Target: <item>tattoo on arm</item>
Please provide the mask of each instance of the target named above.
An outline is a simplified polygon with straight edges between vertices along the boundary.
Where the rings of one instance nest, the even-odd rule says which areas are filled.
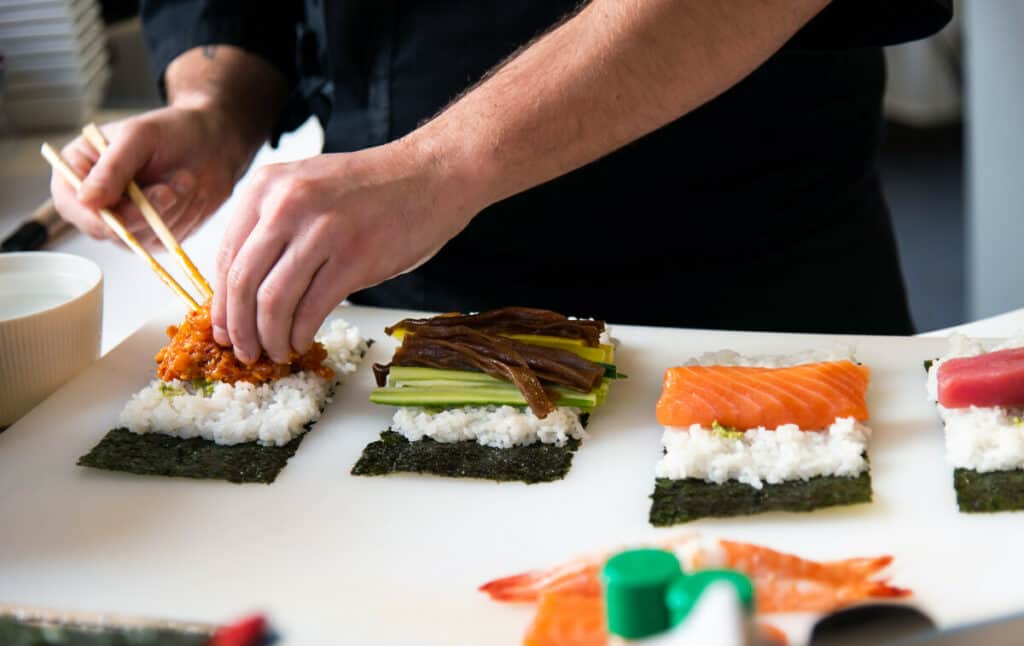
[[[203,56],[208,59],[214,59],[217,47],[214,45],[203,45],[202,50]]]

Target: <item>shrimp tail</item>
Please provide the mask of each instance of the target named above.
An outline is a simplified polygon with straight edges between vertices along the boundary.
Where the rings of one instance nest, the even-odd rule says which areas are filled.
[[[485,593],[493,600],[503,602],[533,602],[538,600],[544,577],[544,572],[535,570],[489,581],[481,585],[478,590]]]
[[[534,570],[490,581],[477,588],[497,601],[508,602],[534,602],[538,600],[541,592],[561,592],[599,596],[601,592],[598,572],[604,557],[585,557],[545,570]]]

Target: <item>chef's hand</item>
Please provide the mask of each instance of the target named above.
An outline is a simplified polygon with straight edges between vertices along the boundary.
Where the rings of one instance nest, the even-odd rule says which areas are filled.
[[[304,352],[311,344],[316,331],[333,308],[353,292],[381,282],[421,264],[466,226],[483,205],[474,202],[469,183],[459,181],[457,174],[400,139],[392,143],[354,153],[326,154],[297,162],[265,166],[257,170],[229,224],[218,254],[212,313],[215,339],[223,345],[232,344],[239,359],[250,364],[264,349],[275,362],[286,362],[290,351]]]
[[[119,216],[129,231],[146,246],[154,247],[157,240],[136,206],[123,195],[128,183],[135,179],[177,239],[184,238],[229,196],[237,176],[247,161],[241,154],[232,156],[224,151],[239,148],[229,140],[231,129],[224,127],[215,111],[195,108],[167,107],[135,117],[105,125],[102,129],[110,145],[102,156],[81,136],[63,148],[62,155],[85,181],[78,192],[56,173],[51,177],[51,189],[55,205],[62,216],[88,235],[98,239],[115,237],[97,216],[96,209],[109,208]]]
[[[259,56],[228,45],[211,45],[188,50],[173,60],[162,75],[170,106],[105,126],[103,130],[110,145],[101,156],[81,136],[66,147],[62,154],[85,180],[77,194],[56,174],[50,181],[56,207],[65,218],[95,238],[113,238],[93,211],[108,207],[118,212],[127,229],[144,243],[153,246],[156,240],[137,208],[123,196],[130,180],[135,179],[177,238],[183,238],[227,199],[234,185],[268,135],[289,91],[284,74]]]

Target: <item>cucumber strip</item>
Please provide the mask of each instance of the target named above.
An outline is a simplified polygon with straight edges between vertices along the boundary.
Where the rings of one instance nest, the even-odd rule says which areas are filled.
[[[487,384],[502,384],[509,383],[482,372],[462,370],[441,369],[425,367],[391,366],[388,379],[403,382],[410,382],[426,380],[445,380],[465,382],[475,382]]]
[[[502,405],[525,406],[526,402],[521,393],[511,384],[507,387],[437,388],[407,387],[398,388],[392,387],[377,388],[371,393],[370,401],[379,404],[405,406],[450,406],[495,404]],[[589,410],[598,404],[598,389],[590,394],[559,390],[559,398],[555,405],[578,407]]]
[[[482,372],[431,368],[423,367],[391,366],[389,374],[389,386],[395,387],[402,386],[433,386],[472,387],[483,385],[488,386],[507,386],[511,384]],[[618,376],[608,377],[609,368],[616,376],[615,366],[606,366],[606,375],[600,387],[607,390],[609,380]]]

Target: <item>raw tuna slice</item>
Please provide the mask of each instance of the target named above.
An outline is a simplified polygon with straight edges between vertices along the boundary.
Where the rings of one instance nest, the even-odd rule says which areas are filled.
[[[942,363],[938,370],[938,398],[941,405],[947,408],[965,408],[970,406],[987,407],[1007,407],[1024,405],[1024,348],[1015,348],[982,354],[977,356],[951,359]]]

